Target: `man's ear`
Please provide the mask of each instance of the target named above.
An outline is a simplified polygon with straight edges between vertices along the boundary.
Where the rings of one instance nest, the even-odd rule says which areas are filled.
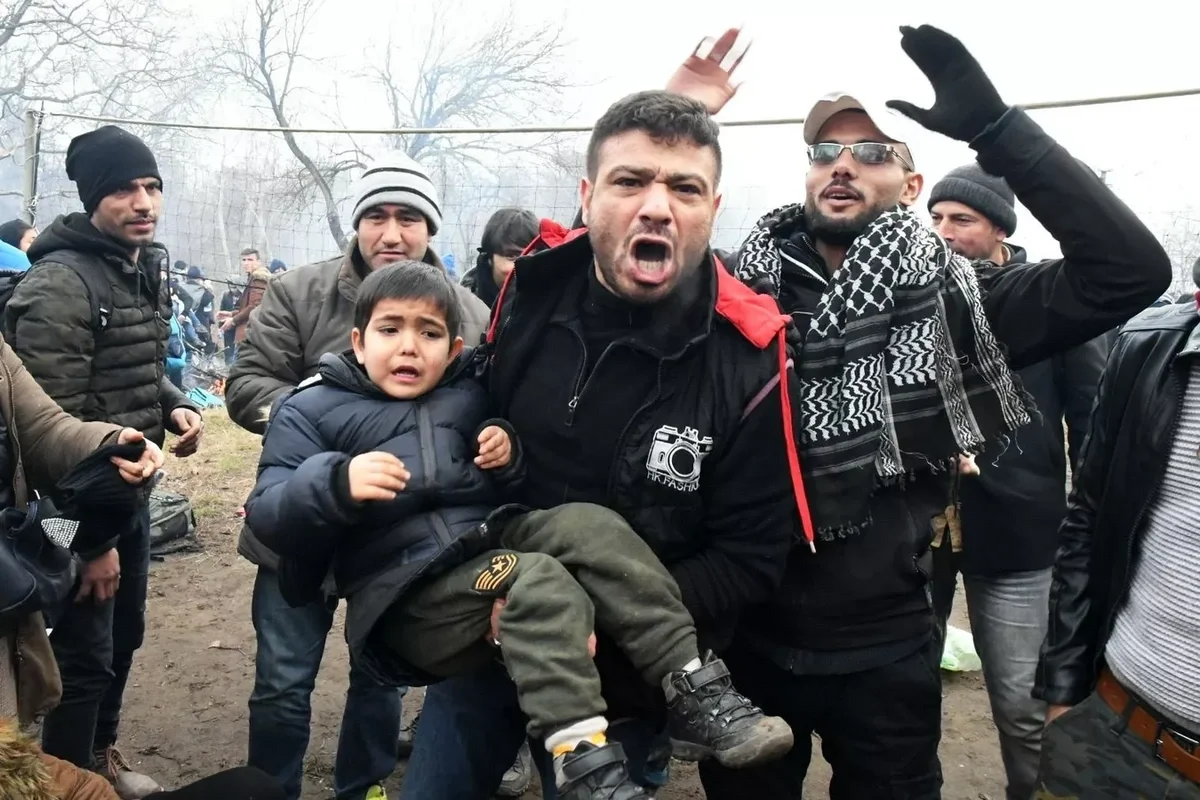
[[[365,352],[363,348],[363,334],[357,327],[352,330],[351,337],[351,343],[357,362],[361,365],[365,364]]]
[[[922,191],[924,182],[923,175],[917,172],[910,172],[906,177],[905,183],[902,188],[902,192],[899,203],[906,208],[910,208],[915,205]]]
[[[585,227],[589,225],[589,211],[593,190],[593,186],[587,177],[580,180],[579,193],[579,198],[581,211],[582,221]]]

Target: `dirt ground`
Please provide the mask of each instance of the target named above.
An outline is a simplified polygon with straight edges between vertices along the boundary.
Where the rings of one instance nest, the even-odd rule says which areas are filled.
[[[165,489],[189,495],[196,511],[202,552],[172,556],[152,566],[146,643],[136,658],[126,697],[122,746],[135,766],[173,787],[220,769],[241,764],[245,757],[247,715],[246,702],[252,688],[255,644],[249,609],[254,568],[235,553],[240,522],[234,515],[251,486],[258,453],[258,439],[235,428],[221,412],[210,412],[202,452],[187,461],[168,456]],[[982,679],[976,674],[946,676],[942,755],[947,800],[1002,799],[1003,773]],[[339,622],[329,639],[326,657],[313,699],[313,730],[307,760],[304,800],[331,798],[331,775],[347,673],[346,651]],[[659,795],[664,800],[704,798],[693,768],[676,763],[671,784]],[[808,777],[808,798],[825,797],[829,771],[817,756]],[[415,714],[419,703],[419,692],[405,700],[405,716]],[[960,596],[954,624],[967,627]],[[402,767],[389,783],[389,792],[400,783]]]

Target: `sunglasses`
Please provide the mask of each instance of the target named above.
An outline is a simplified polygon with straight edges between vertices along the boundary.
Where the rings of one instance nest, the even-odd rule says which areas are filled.
[[[849,150],[856,162],[865,165],[880,165],[886,162],[890,156],[894,156],[907,170],[914,170],[913,166],[894,145],[874,142],[863,142],[847,145],[834,142],[822,142],[807,147],[808,162],[813,165],[830,165],[837,161],[844,150]]]

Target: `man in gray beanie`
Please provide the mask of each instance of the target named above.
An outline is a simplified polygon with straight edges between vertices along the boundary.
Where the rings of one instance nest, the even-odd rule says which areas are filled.
[[[1009,262],[1015,251],[1005,245],[1005,240],[1015,232],[1017,222],[1014,194],[1004,179],[988,174],[977,163],[954,168],[933,187],[928,205],[936,229],[955,251],[971,259],[1001,264]]]
[[[262,434],[275,401],[317,373],[321,355],[349,349],[357,293],[364,277],[375,269],[402,260],[421,261],[442,268],[442,262],[429,243],[443,223],[440,196],[424,167],[399,151],[373,162],[353,187],[352,223],[355,233],[343,257],[278,273],[269,283],[260,305],[253,312],[226,386],[225,400],[231,419],[249,431]],[[256,681],[249,703],[248,763],[279,779],[290,798],[299,798],[310,721],[310,694],[319,669],[325,640],[333,621],[336,600],[312,602],[293,608],[283,596],[278,578],[279,558],[243,526],[238,552],[258,566],[251,611],[257,636]],[[401,690],[371,684],[351,662],[350,681],[333,777],[337,800],[382,797],[382,784],[395,766],[401,731]],[[472,345],[480,341],[488,323],[489,309],[468,290],[456,285],[463,313],[463,339]]]
[[[939,634],[943,635],[954,599],[958,573],[963,576],[972,634],[981,659],[1007,776],[1009,798],[1027,798],[1034,794],[1046,704],[1032,697],[1038,654],[1047,629],[1051,572],[1058,540],[1058,527],[1066,511],[1066,471],[1068,460],[1074,472],[1108,349],[1103,337],[1018,371],[1022,383],[1042,415],[1017,431],[1007,449],[993,446],[977,456],[978,475],[960,477],[956,514],[947,514],[955,531],[936,540],[932,589]],[[1025,250],[1005,241],[1017,228],[1013,193],[1006,182],[972,163],[950,171],[931,191],[929,206],[934,226],[955,252],[975,261],[981,275],[1026,262]],[[1070,435],[1064,443],[1064,419]]]

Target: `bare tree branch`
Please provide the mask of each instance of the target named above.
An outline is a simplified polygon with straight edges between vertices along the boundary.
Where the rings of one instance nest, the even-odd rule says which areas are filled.
[[[1175,280],[1171,289],[1173,297],[1194,291],[1196,286],[1193,274],[1193,267],[1200,258],[1200,209],[1188,207],[1176,211],[1170,214],[1168,223],[1160,238],[1163,246],[1175,267]]]
[[[255,0],[251,14],[238,30],[229,32],[221,43],[216,58],[217,70],[226,78],[240,85],[266,104],[266,109],[280,128],[286,147],[303,167],[308,179],[321,195],[330,232],[339,248],[345,249],[347,242],[332,186],[338,175],[357,164],[357,160],[341,160],[331,165],[321,164],[303,148],[291,129],[290,102],[299,88],[294,84],[299,66],[305,61],[304,44],[308,29],[321,5],[321,0]]]
[[[161,0],[145,0],[133,7],[121,0],[15,0],[0,10],[0,155],[0,161],[15,159],[24,152],[21,119],[27,109],[62,110],[90,116],[122,116],[152,119],[195,112],[204,102],[206,83],[204,65],[197,59],[180,59],[176,55],[186,21],[178,12],[168,13]],[[168,153],[179,132],[159,129],[142,135],[161,158]],[[46,155],[59,147],[64,120],[48,120],[43,132]]]
[[[519,26],[510,6],[481,27],[485,32],[476,39],[464,42],[452,34],[451,18],[460,10],[442,5],[435,10],[430,30],[409,80],[393,55],[400,51],[389,34],[384,51],[367,75],[381,90],[394,128],[478,127],[527,123],[533,115],[556,119],[567,117],[562,101],[563,88],[570,88],[560,65],[567,46],[561,28],[527,28]],[[417,159],[450,158],[465,164],[480,164],[483,156],[521,152],[541,154],[557,140],[553,135],[532,143],[512,144],[496,138],[467,139],[427,133],[395,137],[391,145]],[[417,39],[409,29],[404,36],[405,42]]]

